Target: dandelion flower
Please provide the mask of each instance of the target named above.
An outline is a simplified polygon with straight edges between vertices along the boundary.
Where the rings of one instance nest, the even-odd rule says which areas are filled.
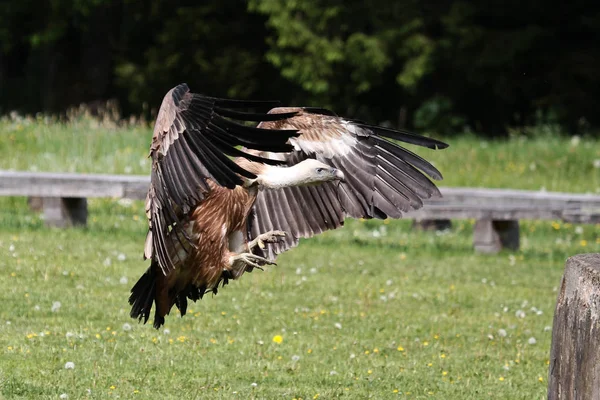
[[[533,345],[537,343],[536,339],[533,337],[532,337],[528,339],[528,343],[531,345]]]
[[[255,382],[254,382],[249,386],[253,387],[257,387],[259,385]]]
[[[61,399],[68,399],[69,396],[67,395],[69,394],[63,393],[58,397]]]
[[[283,341],[283,337],[280,335],[275,335],[272,340],[274,340],[272,341],[278,344],[281,344]]]
[[[119,282],[121,282],[119,283],[124,285],[128,283],[128,278],[126,276],[122,276],[119,281]]]
[[[65,363],[64,368],[67,369],[74,369],[75,367],[75,366],[74,362],[69,361]]]
[[[294,354],[291,358],[293,362],[295,362],[299,361],[300,357],[301,356],[295,355]]]
[[[507,335],[507,333],[505,329],[499,329],[498,332],[498,336],[502,337],[506,337]]]
[[[342,329],[342,327],[341,323],[337,322],[339,323],[336,323],[334,324],[335,328],[340,329]]]
[[[130,324],[128,323],[124,323],[122,327],[122,330],[125,331],[130,331],[132,328]]]
[[[51,310],[53,312],[57,312],[61,307],[61,302],[59,301],[54,301],[52,305]]]

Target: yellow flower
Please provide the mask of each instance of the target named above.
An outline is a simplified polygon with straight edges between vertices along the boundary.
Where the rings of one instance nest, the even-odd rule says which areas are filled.
[[[427,366],[430,367],[432,366],[432,363],[428,363]]]
[[[446,354],[443,353],[439,356],[442,358],[446,358]]]
[[[398,389],[394,389],[393,392],[393,393],[397,393],[400,391]]]
[[[378,348],[374,348],[373,352],[376,353],[380,352],[379,351]]]
[[[445,376],[449,373],[447,371],[443,371],[442,374],[444,376]]]
[[[283,341],[283,337],[280,335],[275,335],[272,340],[274,340],[272,341],[278,344],[281,344]]]
[[[580,244],[582,247],[586,247],[587,246],[587,242],[586,240],[582,240],[581,239]]]
[[[499,381],[504,381],[505,379],[505,378],[501,376],[500,378],[499,376]]]
[[[397,350],[401,352],[405,351],[405,350],[402,346],[398,346]]]
[[[423,346],[428,346],[429,344],[429,342],[428,341],[424,341],[423,344]]]
[[[312,349],[308,349],[307,352],[309,354],[313,353],[312,352]]]
[[[116,389],[117,388],[113,385],[111,385],[110,388],[112,390]]]
[[[368,370],[367,372],[368,374],[372,374],[372,370]]]
[[[437,339],[435,340],[439,339],[439,335],[437,333],[435,336],[434,334],[434,339]]]
[[[543,382],[544,381],[543,377],[539,376],[538,379],[539,382]]]

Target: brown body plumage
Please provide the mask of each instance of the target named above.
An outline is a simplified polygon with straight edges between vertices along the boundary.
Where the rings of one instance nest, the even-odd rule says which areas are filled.
[[[191,93],[186,85],[179,85],[165,96],[156,124],[150,154],[153,160],[151,183],[146,204],[149,227],[144,253],[153,263],[133,288],[130,298],[132,317],[148,320],[152,302],[156,303],[154,326],[158,328],[174,305],[185,315],[188,299],[195,301],[209,291],[217,292],[218,287],[254,268],[273,263],[277,255],[297,245],[299,240],[342,226],[345,218],[400,218],[403,212],[421,207],[422,199],[440,195],[439,191],[423,172],[435,179],[441,179],[441,173],[428,162],[388,139],[434,148],[448,147],[445,143],[406,132],[387,129],[344,119],[327,110],[308,108],[276,108],[265,114],[238,112],[237,108],[267,104],[210,98]],[[234,124],[230,119],[261,121],[257,128]]]

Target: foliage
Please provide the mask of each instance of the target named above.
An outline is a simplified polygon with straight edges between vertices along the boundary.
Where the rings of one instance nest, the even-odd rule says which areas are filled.
[[[600,4],[577,0],[564,7],[556,1],[453,1],[377,0],[367,3],[356,0],[337,1],[232,0],[195,2],[188,0],[142,2],[131,0],[54,0],[39,8],[32,0],[7,0],[0,11],[0,111],[62,111],[68,105],[117,98],[126,114],[154,111],[167,89],[184,80],[196,91],[220,96],[278,98],[288,103],[326,106],[348,116],[379,122],[383,121],[431,130],[460,131],[465,123],[476,131],[490,135],[505,134],[510,128],[534,125],[537,112],[556,114],[557,122],[568,132],[599,131],[600,84],[596,66],[600,63],[600,50],[596,44],[600,33]],[[424,117],[435,104],[448,108],[437,118]]]

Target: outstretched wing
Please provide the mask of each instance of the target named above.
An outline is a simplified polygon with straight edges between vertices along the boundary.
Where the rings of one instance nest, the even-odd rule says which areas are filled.
[[[404,212],[422,207],[424,199],[441,195],[437,187],[427,176],[440,181],[443,176],[431,163],[396,143],[397,141],[434,149],[442,149],[448,147],[446,143],[400,130],[394,130],[344,119],[327,110],[292,108],[276,108],[271,113],[297,111],[296,116],[282,121],[260,123],[259,127],[278,129],[297,129],[301,135],[289,139],[295,150],[287,154],[255,153],[261,156],[285,161],[289,165],[294,165],[307,158],[313,158],[339,169],[344,173],[345,181],[340,183],[328,182],[316,186],[294,187],[279,189],[265,189],[260,191],[248,223],[248,234],[250,239],[270,230],[282,230],[288,233],[284,241],[270,245],[263,251],[270,259],[298,244],[299,238],[307,238],[327,230],[342,227],[345,217],[362,218],[400,218]]]
[[[237,165],[229,156],[241,156],[256,161],[273,164],[280,162],[240,151],[236,146],[244,146],[250,149],[272,152],[287,152],[294,149],[287,139],[298,134],[295,130],[286,128],[271,130],[247,126],[233,121],[277,121],[293,116],[293,112],[278,114],[257,113],[238,111],[242,108],[271,107],[277,102],[267,101],[248,101],[214,98],[190,92],[187,84],[180,84],[168,92],[164,98],[156,120],[150,151],[152,162],[151,181],[146,202],[146,211],[149,222],[149,230],[144,253],[145,258],[156,257],[164,274],[174,267],[169,250],[174,247],[172,242],[186,240],[181,224],[182,217],[195,208],[210,190],[208,180],[229,188],[244,184],[243,177],[254,179],[256,175]]]

